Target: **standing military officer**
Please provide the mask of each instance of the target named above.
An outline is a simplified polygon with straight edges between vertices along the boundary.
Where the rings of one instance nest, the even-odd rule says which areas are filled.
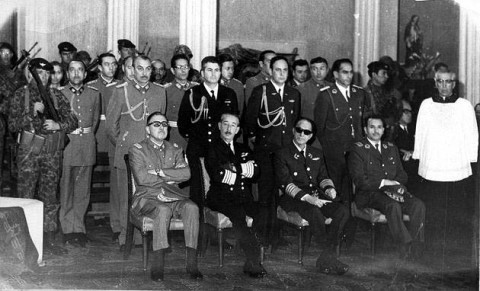
[[[118,41],[117,39],[118,53],[120,54],[120,58],[118,61],[118,66],[114,76],[116,77],[114,78],[119,80],[123,78],[125,74],[125,70],[123,70],[123,65],[127,57],[135,57],[135,50],[136,46],[129,40],[125,39],[119,39]]]
[[[168,108],[167,109],[166,116],[168,120],[170,128],[169,137],[169,141],[178,145],[184,150],[187,148],[187,140],[179,133],[177,122],[179,114],[180,105],[184,96],[186,91],[190,90],[194,86],[198,85],[198,83],[189,81],[187,80],[190,68],[189,58],[183,54],[177,54],[171,58],[171,71],[175,78],[173,82],[165,84]]]
[[[255,87],[249,100],[245,117],[246,123],[246,133],[250,143],[254,144],[254,156],[260,168],[261,174],[258,180],[258,189],[259,195],[258,200],[265,218],[264,222],[270,221],[274,222],[277,216],[273,217],[277,204],[278,191],[275,187],[272,159],[273,152],[290,143],[293,136],[292,130],[300,113],[300,95],[298,91],[286,84],[288,76],[288,63],[286,59],[280,55],[271,59],[270,65],[272,72],[272,80],[265,84]],[[270,229],[270,223],[262,226],[264,243],[269,244],[271,239]]]
[[[220,54],[218,57],[220,63],[221,69],[221,78],[220,82],[221,84],[234,90],[237,96],[239,116],[242,116],[245,106],[245,101],[244,86],[241,81],[233,77],[234,73],[235,65],[234,60],[232,56],[228,54]]]
[[[248,105],[248,101],[251,96],[253,89],[258,86],[265,83],[269,82],[271,78],[271,73],[270,62],[272,58],[276,56],[275,52],[271,50],[265,50],[260,53],[259,58],[259,65],[261,70],[260,73],[248,79],[245,84],[245,101]]]
[[[219,138],[219,130],[217,125],[223,113],[238,113],[237,99],[234,91],[218,83],[221,75],[219,62],[216,57],[208,56],[202,60],[202,66],[201,75],[205,80],[203,84],[194,87],[185,93],[180,106],[178,117],[178,127],[180,134],[188,140],[186,152],[192,174],[190,181],[190,198],[199,205],[202,210],[204,197],[201,172],[200,157],[205,157],[209,148],[214,141]]]
[[[104,153],[108,152],[110,176],[109,186],[110,185],[109,193],[110,209],[110,223],[113,233],[114,233],[113,240],[117,240],[120,233],[120,222],[118,214],[115,210],[119,206],[114,206],[115,198],[117,191],[116,171],[114,165],[115,146],[110,141],[107,137],[105,128],[106,112],[110,98],[116,85],[121,81],[114,79],[114,74],[116,71],[118,65],[114,55],[110,53],[104,53],[98,56],[99,63],[98,68],[100,72],[99,78],[88,83],[88,85],[95,87],[99,91],[101,99],[101,109],[99,125],[95,135],[97,143],[97,153]]]
[[[40,96],[39,90],[35,81],[31,81],[29,84],[17,90],[12,98],[9,109],[9,130],[13,133],[19,133],[19,145],[17,157],[18,173],[17,187],[20,198],[34,198],[37,189],[38,198],[44,203],[43,229],[44,233],[44,251],[56,254],[64,254],[65,250],[54,244],[54,236],[57,229],[57,216],[59,205],[57,197],[62,152],[65,141],[64,133],[69,133],[79,126],[75,116],[71,111],[69,102],[58,90],[52,89],[49,96],[59,116],[59,120],[55,121],[44,115],[45,107]],[[45,59],[37,58],[30,61],[29,66],[37,72],[42,83],[46,88],[50,76],[50,72],[53,68]]]
[[[121,64],[122,69],[124,72],[124,76],[122,80],[127,82],[132,81],[134,77],[133,62],[133,58],[134,57],[128,56],[124,59],[124,62],[122,66]]]
[[[325,87],[321,89],[315,103],[314,114],[315,122],[318,130],[317,136],[324,150],[328,172],[335,185],[338,187],[341,197],[345,203],[350,204],[351,183],[347,170],[345,156],[354,142],[362,139],[361,122],[365,94],[362,88],[351,84],[353,76],[353,67],[350,59],[340,59],[335,61],[332,67],[333,73],[336,81],[334,85]]]
[[[152,113],[156,111],[163,113],[166,111],[166,96],[164,88],[160,85],[149,82],[150,77],[152,70],[151,60],[146,56],[140,55],[133,60],[134,74],[133,80],[129,82],[126,81],[116,86],[107,108],[106,121],[106,128],[107,136],[115,146],[115,156],[114,165],[117,170],[117,186],[118,191],[113,203],[119,207],[116,210],[120,217],[121,233],[119,237],[119,244],[124,246],[127,223],[128,207],[127,175],[125,163],[123,159],[124,155],[128,153],[129,147],[145,138],[145,120]]]
[[[66,71],[67,73],[69,63],[73,60],[76,54],[77,50],[77,49],[74,45],[69,42],[63,42],[58,45],[59,52],[61,59],[61,65],[65,73]],[[62,84],[60,85],[64,85],[66,84]],[[67,80],[64,81],[67,82]]]
[[[70,141],[64,151],[62,174],[60,186],[60,201],[61,205],[59,217],[64,235],[64,242],[75,244],[79,243],[83,248],[87,240],[86,235],[86,229],[84,223],[84,217],[90,200],[91,182],[93,166],[96,160],[96,145],[94,132],[98,126],[100,115],[100,96],[97,88],[89,86],[84,86],[83,81],[87,75],[85,65],[80,59],[75,59],[70,62],[67,74],[70,83],[62,88],[61,91],[69,100],[71,109],[78,119],[78,128],[73,131],[69,134]]]
[[[292,74],[291,79],[288,83],[290,86],[295,88],[307,81],[308,73],[308,69],[309,69],[307,60],[302,59],[298,59],[293,62],[292,67]]]

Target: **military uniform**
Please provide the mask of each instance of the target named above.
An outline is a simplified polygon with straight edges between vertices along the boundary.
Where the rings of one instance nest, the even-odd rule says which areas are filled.
[[[57,214],[59,206],[57,196],[60,174],[62,152],[64,144],[63,134],[71,132],[78,127],[78,122],[75,116],[71,111],[69,102],[62,93],[55,89],[50,89],[50,95],[60,118],[59,124],[61,131],[50,131],[43,128],[44,121],[39,115],[34,113],[34,103],[42,101],[37,87],[32,83],[17,90],[10,102],[8,123],[10,132],[20,134],[19,138],[20,142],[17,156],[18,176],[17,192],[21,198],[34,198],[38,183],[38,197],[44,204],[44,232],[57,231]],[[45,138],[43,145],[39,148],[34,145],[35,138],[29,139],[31,133]]]
[[[183,137],[188,138],[188,143],[186,151],[188,161],[192,172],[192,176],[190,181],[191,199],[202,207],[203,205],[204,195],[202,187],[201,167],[199,158],[207,155],[209,148],[215,140],[219,138],[219,134],[218,123],[223,113],[238,113],[238,106],[235,92],[231,89],[219,84],[216,99],[211,97],[204,84],[202,84],[194,87],[185,93],[180,106],[178,117],[178,128],[180,133]]]
[[[247,163],[254,160],[249,148],[237,143],[233,143],[233,152],[229,145],[222,139],[218,139],[209,149],[208,154],[205,160],[206,168],[210,178],[210,189],[207,198],[207,205],[213,210],[218,211],[229,217],[233,225],[236,237],[247,258],[247,260],[259,267],[260,261],[260,245],[255,233],[256,225],[264,219],[259,216],[258,206],[253,202],[253,197],[251,193],[251,183],[259,174],[259,167],[254,163]],[[246,215],[253,217],[254,226],[252,231],[249,229],[246,222]]]
[[[0,161],[4,162],[3,161],[5,146],[5,136],[7,132],[7,124],[6,119],[8,115],[8,109],[9,101],[15,91],[15,87],[13,83],[5,76],[0,73]],[[2,167],[0,167],[0,197],[3,193],[3,174]]]
[[[84,222],[84,218],[90,199],[92,170],[96,160],[96,145],[94,132],[98,125],[100,117],[100,106],[101,102],[99,92],[96,88],[89,86],[83,86],[77,89],[70,85],[59,88],[63,94],[69,100],[72,112],[75,114],[78,120],[78,128],[73,131],[68,135],[70,140],[64,151],[62,174],[60,186],[60,197],[61,207],[59,216],[62,228],[63,234],[80,233],[86,233]]]
[[[177,123],[180,106],[181,103],[186,91],[187,91],[193,87],[198,85],[198,83],[186,81],[188,82],[184,85],[180,84],[174,80],[172,83],[165,84],[165,88],[167,101],[167,106],[166,117],[169,123],[170,130],[169,131],[169,141],[178,145],[185,150],[187,146],[187,142],[184,137],[181,136],[179,132]]]
[[[413,196],[406,194],[404,203],[400,203],[389,197],[380,190],[380,187],[383,179],[393,180],[398,182],[404,186],[407,182],[407,175],[403,168],[397,147],[390,143],[380,143],[381,153],[372,145],[368,139],[364,138],[363,140],[354,144],[348,159],[349,170],[356,188],[355,199],[358,208],[362,209],[366,207],[377,209],[386,215],[390,231],[395,241],[404,244],[409,243],[413,240],[423,242],[424,236],[425,207],[422,201]],[[410,215],[410,221],[407,228],[403,222],[403,213]]]
[[[295,144],[292,142],[276,152],[274,156],[274,163],[277,185],[283,190],[283,194],[280,199],[280,204],[284,210],[288,212],[293,211],[298,212],[302,217],[308,221],[314,235],[320,242],[326,238],[324,221],[326,216],[332,219],[327,241],[330,246],[336,246],[339,242],[340,235],[349,217],[349,209],[345,206],[337,202],[329,203],[320,208],[305,201],[301,201],[302,197],[308,194],[323,199],[327,199],[323,193],[330,188],[334,188],[334,184],[328,175],[324,160],[323,153],[320,149],[308,146],[303,151],[299,151]]]
[[[246,80],[245,87],[245,103],[248,104],[249,100],[254,89],[256,87],[262,84],[268,83],[271,79],[271,76],[261,71],[260,73]]]
[[[352,144],[362,138],[362,115],[365,97],[364,90],[360,87],[354,85],[348,86],[349,97],[348,103],[337,84],[322,89],[315,103],[314,114],[314,118],[317,129],[317,137],[321,144],[325,155],[326,163],[329,175],[338,189],[347,205],[351,199],[351,184],[348,172],[346,166],[345,156],[349,151]]]
[[[129,149],[130,163],[135,180],[136,188],[133,199],[131,212],[133,216],[148,216],[154,220],[153,237],[153,251],[168,248],[168,226],[172,215],[178,216],[180,214],[185,226],[185,243],[187,247],[197,248],[199,225],[199,214],[197,205],[190,200],[188,191],[179,188],[178,183],[188,180],[190,177],[190,169],[184,158],[183,149],[165,140],[161,146],[154,143],[148,138],[134,145]],[[159,170],[161,169],[167,177],[162,177],[146,173],[150,170]]]
[[[327,81],[322,81],[324,82],[318,83],[313,78],[297,86],[296,89],[300,92],[301,96],[301,116],[314,120],[314,113],[315,103],[318,96],[320,92],[320,90],[328,86],[332,86],[333,84]]]
[[[138,85],[134,80],[130,82],[125,82],[116,86],[107,108],[106,121],[106,128],[107,136],[116,148],[115,152],[114,165],[117,170],[117,182],[118,192],[114,200],[109,202],[117,206],[116,211],[120,217],[121,233],[119,237],[120,244],[124,244],[127,224],[128,193],[127,186],[127,176],[125,163],[123,159],[124,155],[128,153],[128,149],[135,143],[144,139],[146,135],[146,120],[149,114],[157,111],[165,113],[166,107],[166,96],[164,88],[160,85],[155,83],[149,83],[143,88]]]
[[[245,88],[242,82],[235,78],[228,80],[222,78],[220,82],[220,84],[221,84],[234,90],[236,94],[238,103],[238,108],[239,116],[242,116],[246,103],[245,102]]]

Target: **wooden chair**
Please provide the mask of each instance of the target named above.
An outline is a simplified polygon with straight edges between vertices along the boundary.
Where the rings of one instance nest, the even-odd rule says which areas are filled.
[[[232,223],[228,217],[221,213],[210,209],[206,206],[204,206],[204,223],[214,227],[216,231],[218,239],[219,261],[219,267],[223,267],[224,254],[223,245],[223,233],[224,229],[232,228]],[[204,158],[200,158],[200,161],[202,169],[203,184],[205,196],[206,196],[209,190],[210,186],[210,179],[208,174],[206,170]],[[247,227],[251,227],[253,223],[253,218],[246,216]],[[207,246],[208,245],[204,244],[204,252]],[[207,237],[204,233],[203,238]]]
[[[150,218],[145,216],[139,217],[132,215],[130,211],[132,203],[132,198],[135,192],[135,183],[132,171],[129,162],[129,157],[127,153],[124,157],[126,165],[128,180],[128,207],[127,226],[126,239],[124,253],[124,260],[127,260],[130,256],[133,243],[133,239],[134,227],[138,228],[141,232],[142,236],[143,252],[143,269],[146,273],[147,270],[148,254],[148,242],[147,233],[153,230],[153,220]],[[172,217],[170,223],[169,230],[184,230],[184,226],[183,221],[179,218]]]
[[[281,206],[277,206],[277,219],[290,225],[298,230],[298,244],[297,248],[298,256],[298,263],[303,265],[304,242],[305,233],[309,225],[308,221],[302,218],[299,213],[293,211],[291,212],[287,212],[283,210]],[[331,224],[332,219],[330,218],[325,219],[325,225]],[[338,249],[337,254],[338,256]]]
[[[375,228],[377,224],[386,224],[387,220],[386,216],[378,210],[372,208],[368,208],[358,209],[355,202],[351,202],[351,211],[352,217],[356,217],[368,221],[370,224],[370,242],[371,254],[373,258],[375,255],[375,234],[376,230]],[[410,221],[409,215],[405,214],[403,216],[403,221]]]

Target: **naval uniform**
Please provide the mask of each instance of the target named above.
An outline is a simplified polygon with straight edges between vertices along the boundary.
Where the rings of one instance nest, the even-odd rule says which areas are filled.
[[[126,166],[123,157],[128,153],[128,149],[134,144],[144,139],[146,135],[146,120],[150,114],[157,111],[165,113],[166,109],[166,97],[165,90],[161,85],[148,82],[143,88],[134,80],[122,83],[116,86],[107,108],[106,121],[106,128],[107,136],[115,146],[115,154],[114,165],[117,170],[117,182],[118,192],[116,198],[113,202],[118,206],[116,210],[120,217],[121,233],[119,237],[119,243],[124,245],[127,224],[128,202],[127,178]]]
[[[421,200],[411,195],[404,195],[405,203],[398,202],[389,197],[380,190],[383,179],[393,180],[398,182],[403,185],[406,185],[408,177],[403,168],[397,147],[390,143],[379,143],[380,151],[376,149],[368,139],[364,138],[362,141],[355,143],[350,153],[348,160],[349,169],[354,183],[356,187],[355,199],[357,207],[360,209],[367,207],[377,209],[386,216],[390,231],[395,241],[399,243],[406,244],[414,240],[422,242],[424,241],[425,206]],[[407,228],[403,221],[403,213],[410,215],[410,221]]]
[[[362,114],[365,96],[364,91],[361,87],[351,85],[347,88],[348,96],[348,101],[341,91],[338,83],[321,89],[316,101],[314,111],[314,120],[317,127],[317,137],[320,142],[325,155],[325,159],[329,175],[337,187],[344,201],[348,206],[351,199],[351,184],[349,175],[347,170],[345,157],[353,143],[362,138]]]
[[[179,83],[174,80],[172,83],[168,83],[164,85],[166,92],[167,104],[166,117],[168,121],[169,125],[169,136],[168,140],[172,143],[179,145],[184,151],[187,146],[187,142],[185,138],[180,135],[177,122],[178,118],[178,114],[180,107],[181,102],[186,91],[187,91],[193,87],[198,85],[198,83],[188,81],[183,85]]]
[[[283,194],[280,199],[279,203],[284,210],[288,212],[293,211],[298,212],[302,218],[308,221],[314,235],[318,241],[322,242],[326,239],[328,246],[336,246],[339,241],[340,235],[349,217],[349,209],[342,204],[335,201],[331,203],[326,204],[320,208],[305,201],[300,200],[307,194],[323,199],[328,199],[323,194],[328,188],[334,188],[334,184],[328,176],[327,170],[325,164],[322,150],[307,145],[302,152],[296,146],[293,141],[283,148],[275,152],[274,159],[274,164],[276,181]],[[325,217],[333,218],[328,236],[325,235]]]
[[[77,89],[70,85],[59,88],[61,91],[69,100],[72,111],[78,119],[78,128],[71,132],[68,136],[70,140],[64,151],[62,173],[60,184],[60,200],[61,204],[59,216],[63,233],[65,234],[78,233],[86,233],[86,229],[84,223],[84,216],[87,210],[90,200],[91,182],[93,165],[96,163],[96,145],[94,132],[98,125],[100,116],[100,95],[96,88],[89,86],[83,86]]]

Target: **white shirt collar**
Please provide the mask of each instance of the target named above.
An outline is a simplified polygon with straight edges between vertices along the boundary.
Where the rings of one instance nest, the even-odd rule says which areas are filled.
[[[374,148],[376,148],[375,145],[378,144],[380,150],[381,148],[381,141],[376,142],[371,140],[372,139],[367,138],[367,139],[371,144]]]
[[[279,89],[281,89],[281,98],[283,98],[284,94],[285,83],[280,86],[276,85],[272,80],[271,82],[273,85],[277,93],[278,93]]]
[[[292,141],[295,146],[299,152],[303,152],[304,155],[306,155],[306,152],[307,146],[306,144],[303,150],[293,141]]]
[[[206,83],[203,83],[204,86],[208,93],[209,93],[210,97],[212,96],[211,93],[212,95],[211,91],[213,90],[215,95],[215,98],[218,99],[218,90],[219,86],[217,85],[214,89],[209,87]]]
[[[347,91],[351,90],[350,89],[350,86],[349,86],[346,88],[341,85],[337,82],[336,81],[336,86],[337,86],[339,90],[347,101],[348,101],[347,96]]]

